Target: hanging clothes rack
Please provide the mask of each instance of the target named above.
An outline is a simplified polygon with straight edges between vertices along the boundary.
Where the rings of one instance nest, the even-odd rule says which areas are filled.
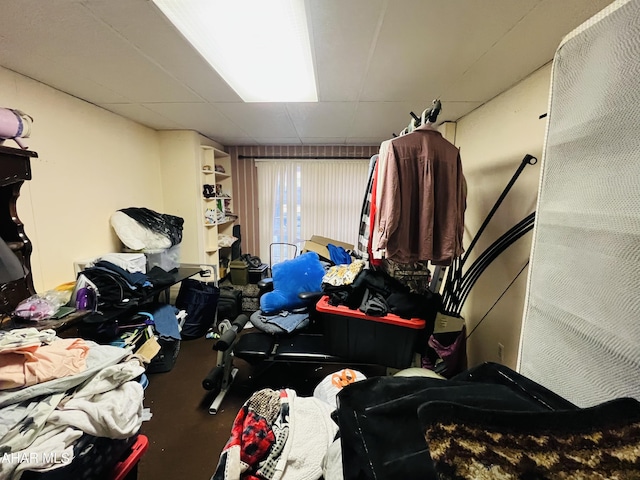
[[[409,112],[412,119],[407,127],[401,131],[400,135],[403,135],[412,131],[425,123],[435,123],[442,109],[442,105],[440,99],[434,99],[432,103],[431,107],[424,110],[421,116],[416,115],[413,111]],[[398,137],[397,133],[392,133],[392,137],[394,138]]]

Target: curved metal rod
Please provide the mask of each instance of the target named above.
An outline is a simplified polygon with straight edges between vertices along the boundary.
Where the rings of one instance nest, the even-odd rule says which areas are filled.
[[[523,219],[506,232],[484,251],[479,257],[475,259],[471,267],[462,275],[461,268],[458,273],[460,274],[450,285],[450,289],[445,291],[443,295],[443,304],[446,300],[446,308],[452,311],[454,310],[453,305],[459,298],[460,290],[462,286],[463,279],[469,277],[486,259],[496,248],[500,248],[502,243],[508,241],[510,236],[517,234],[518,230],[523,228],[536,217],[534,212]]]
[[[507,247],[530,229],[529,222],[533,226],[533,219],[527,217],[504,234],[489,247],[475,260],[471,266],[457,282],[453,291],[447,293],[446,303],[442,300],[446,311],[455,312],[459,309],[459,305],[464,303],[466,297],[469,293],[469,282],[473,285],[482,273]]]
[[[517,179],[523,170],[528,165],[533,165],[537,163],[537,158],[527,153],[521,162],[521,163],[509,182],[496,202],[487,216],[471,243],[462,259],[462,266],[464,265],[471,251],[475,245],[491,219],[499,207]]]
[[[529,154],[526,154],[512,177],[494,205],[468,247],[462,257],[457,263],[456,267],[452,264],[447,274],[447,278],[445,284],[443,296],[448,290],[451,294],[456,290],[462,275],[462,269],[471,252],[491,219],[518,178],[521,173],[527,165],[533,165],[537,163],[537,158]]]
[[[474,262],[473,268],[466,272],[459,286],[457,293],[456,304],[453,311],[460,311],[469,294],[471,289],[488,266],[505,250],[513,243],[533,228],[533,219],[529,223],[515,231],[510,232],[508,235],[503,236],[500,242],[495,245],[479,262]]]
[[[461,295],[459,298],[459,302],[455,309],[459,314],[472,288],[489,265],[503,252],[516,241],[533,229],[534,223],[534,219],[530,219],[532,220],[523,228],[514,233],[507,238],[496,248],[483,261],[483,263],[478,265],[473,272],[469,272],[463,277],[461,285]]]

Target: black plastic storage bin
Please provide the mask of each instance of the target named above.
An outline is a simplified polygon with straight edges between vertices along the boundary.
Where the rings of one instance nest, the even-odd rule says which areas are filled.
[[[170,371],[175,365],[180,349],[180,340],[166,339],[159,338],[158,342],[161,348],[157,355],[152,359],[147,369],[147,373],[162,373]]]
[[[321,317],[324,328],[326,344],[329,353],[343,358],[349,361],[373,364],[396,368],[405,368],[411,365],[416,346],[416,342],[426,325],[426,321],[422,319],[405,319],[393,314],[388,314],[383,317],[368,316],[359,310],[352,310],[343,305],[333,306],[328,303],[328,296],[323,296],[316,305],[316,309]]]
[[[211,283],[202,282],[194,279],[186,279],[182,281],[176,300],[175,306],[180,309],[186,311],[187,315],[181,331],[182,339],[188,340],[203,337],[215,321],[220,293],[220,289]]]
[[[268,265],[262,264],[258,267],[248,267],[248,279],[249,283],[253,284],[257,284],[262,279],[266,278],[267,274]]]

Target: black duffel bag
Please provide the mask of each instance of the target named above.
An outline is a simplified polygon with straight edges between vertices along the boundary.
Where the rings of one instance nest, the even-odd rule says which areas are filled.
[[[232,287],[225,286],[220,289],[220,297],[218,305],[218,310],[217,317],[219,322],[225,319],[232,321],[242,312],[242,290],[237,290]]]
[[[204,336],[208,330],[214,323],[220,295],[220,289],[216,286],[210,283],[201,282],[194,279],[186,279],[182,281],[176,300],[175,305],[178,309],[185,310],[187,314],[181,333],[182,339],[186,340],[198,338]]]

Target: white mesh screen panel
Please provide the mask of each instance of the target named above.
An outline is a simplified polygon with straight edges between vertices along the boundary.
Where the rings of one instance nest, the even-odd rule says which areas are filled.
[[[519,372],[582,407],[590,406],[616,397],[632,396],[640,400],[640,0],[616,2],[567,37],[556,53],[553,63],[548,127],[545,145],[520,349]]]

